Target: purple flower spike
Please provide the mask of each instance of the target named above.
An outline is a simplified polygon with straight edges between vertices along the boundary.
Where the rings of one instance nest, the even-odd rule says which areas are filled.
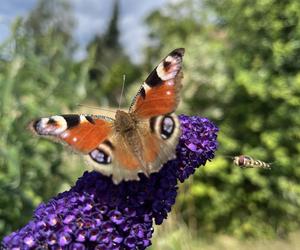
[[[151,239],[153,232],[153,220],[160,225],[167,216],[176,200],[178,185],[178,180],[182,182],[195,172],[196,168],[212,159],[217,148],[217,136],[218,128],[206,118],[182,116],[180,118],[182,133],[177,148],[177,158],[166,163],[158,173],[151,174],[149,178],[141,174],[140,181],[134,181],[122,182],[118,185],[114,185],[109,177],[104,176],[97,172],[85,172],[82,176],[70,190],[60,194],[46,204],[42,204],[35,210],[33,219],[22,229],[5,237],[2,242],[2,248],[7,249],[73,249],[77,250],[92,249],[100,249],[104,250],[113,249],[144,249],[151,245]]]

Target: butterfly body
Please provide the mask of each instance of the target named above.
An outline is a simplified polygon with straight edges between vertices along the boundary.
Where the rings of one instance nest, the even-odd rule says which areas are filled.
[[[114,126],[116,131],[119,132],[124,135],[135,130],[137,127],[138,120],[133,113],[128,113],[124,111],[120,110],[117,110],[116,112]]]
[[[47,137],[67,144],[74,150],[84,155],[87,161],[98,171],[106,175],[112,176],[114,183],[118,183],[123,180],[139,180],[138,173],[143,172],[146,176],[153,172],[157,172],[165,162],[175,157],[176,146],[178,142],[180,134],[180,126],[178,118],[174,113],[179,101],[179,91],[181,87],[181,81],[182,77],[181,66],[184,49],[176,49],[169,54],[152,72],[141,86],[130,107],[128,112],[121,110],[117,110],[114,119],[105,116],[89,115],[57,115],[38,119],[32,122],[30,126],[33,131],[38,135]]]

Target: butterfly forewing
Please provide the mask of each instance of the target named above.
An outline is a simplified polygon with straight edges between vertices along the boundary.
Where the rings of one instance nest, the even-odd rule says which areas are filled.
[[[40,118],[32,122],[30,127],[37,135],[49,137],[51,139],[68,144],[74,150],[84,154],[88,154],[89,153],[98,146],[101,142],[105,140],[112,130],[112,121],[110,118],[97,116],[79,115],[73,114],[75,115],[57,115],[48,117]]]
[[[135,113],[138,117],[143,118],[147,118],[174,112],[178,104],[179,100],[179,92],[181,88],[181,83],[182,75],[181,71],[182,65],[182,60],[184,53],[184,48],[180,48],[174,50],[160,62],[158,66],[152,71],[143,84],[140,89],[138,93],[131,104],[129,112]]]

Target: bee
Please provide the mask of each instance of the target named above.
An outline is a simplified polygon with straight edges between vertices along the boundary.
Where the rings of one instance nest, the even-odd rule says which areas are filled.
[[[233,161],[234,165],[235,165],[242,168],[256,168],[271,169],[271,163],[267,163],[259,160],[253,159],[252,157],[244,155],[239,155],[241,156],[237,156],[233,157]]]

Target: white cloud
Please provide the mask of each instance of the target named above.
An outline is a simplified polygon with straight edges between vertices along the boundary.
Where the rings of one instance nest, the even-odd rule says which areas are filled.
[[[120,18],[121,42],[124,46],[126,51],[135,62],[139,62],[143,57],[141,50],[147,43],[147,29],[144,24],[144,20],[153,9],[158,8],[166,4],[167,0],[137,1],[139,0],[120,0]],[[114,1],[96,0],[88,0],[84,1],[80,0],[75,0],[71,3],[74,4],[75,14],[78,24],[75,34],[76,39],[80,42],[81,47],[76,57],[82,59],[85,55],[85,46],[95,34],[100,34],[104,32],[112,12],[112,8]]]
[[[105,28],[106,20],[102,18],[90,18],[90,16],[82,14],[83,13],[77,13],[76,16],[77,26],[75,32],[75,37],[77,41],[81,44],[85,44],[96,34],[100,34],[104,32]]]
[[[0,43],[6,39],[9,35],[10,33],[10,29],[13,22],[17,16],[24,16],[31,9],[32,9],[36,2],[36,0],[27,0],[25,4],[25,1],[16,0],[12,0],[10,1],[2,1],[0,7]]]
[[[145,18],[155,9],[164,6],[168,0],[156,0],[148,1],[126,0],[121,0],[121,11],[122,15],[120,25],[122,31],[122,35],[121,40],[126,50],[135,62],[140,62],[143,58],[142,49],[147,43],[147,28],[144,23]]]
[[[154,0],[150,1],[130,0],[120,0],[120,10],[121,14],[120,19],[121,41],[129,55],[136,61],[140,60],[142,58],[141,51],[142,47],[147,43],[147,30],[144,24],[144,20],[146,17],[153,9],[161,7],[171,0]],[[75,31],[74,36],[80,45],[76,58],[83,58],[85,54],[85,47],[94,35],[103,33],[105,30],[111,14],[114,1],[96,0],[69,0],[73,7],[74,14],[77,24]],[[25,15],[32,9],[38,0],[12,0],[8,1],[2,1],[0,7],[0,16],[2,21],[0,23],[0,42],[4,40],[9,34],[10,26],[16,16]]]
[[[9,1],[2,1],[0,7],[0,14],[2,15],[4,14],[12,16],[12,17],[15,16],[23,14],[27,12],[31,9],[32,9],[35,4],[36,4],[37,0],[28,0],[24,1],[20,0],[11,0]]]
[[[121,20],[120,26],[123,32],[121,37],[121,41],[124,46],[126,51],[136,63],[142,60],[143,56],[141,51],[142,47],[146,45],[147,41],[147,29],[141,20],[141,22],[137,22],[136,18],[131,15],[128,15]]]

